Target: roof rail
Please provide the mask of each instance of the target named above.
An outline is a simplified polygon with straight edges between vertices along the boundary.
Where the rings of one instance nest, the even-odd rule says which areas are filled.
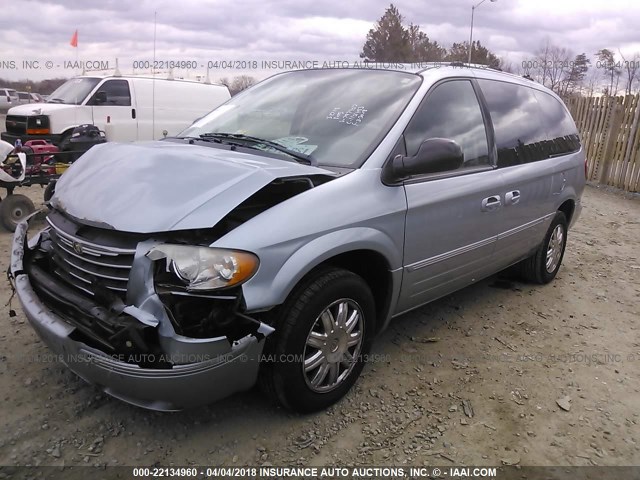
[[[470,63],[465,62],[461,61],[451,61],[447,66],[458,67],[474,68],[483,69],[489,69],[497,71],[503,71],[498,67],[484,64]],[[440,65],[447,65],[444,63]]]
[[[496,67],[491,65],[481,64],[476,63],[472,64],[463,62],[451,62],[453,66],[453,63],[459,64],[461,66],[465,66],[469,68],[489,69],[492,70],[498,71],[502,71],[503,70],[498,67]]]

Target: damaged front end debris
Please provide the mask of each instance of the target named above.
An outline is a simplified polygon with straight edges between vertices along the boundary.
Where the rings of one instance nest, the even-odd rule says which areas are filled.
[[[133,404],[157,410],[175,410],[211,402],[252,386],[257,378],[259,358],[265,339],[275,329],[244,312],[241,287],[232,285],[221,290],[193,290],[170,268],[176,261],[160,253],[163,247],[191,235],[193,244],[203,232],[175,232],[152,238],[146,235],[117,232],[78,224],[54,209],[47,218],[48,226],[26,244],[28,222],[20,223],[14,238],[10,274],[27,317],[40,336],[65,364],[82,378],[101,387],[106,393]],[[188,260],[181,273],[189,271]],[[229,264],[220,267],[228,274]]]

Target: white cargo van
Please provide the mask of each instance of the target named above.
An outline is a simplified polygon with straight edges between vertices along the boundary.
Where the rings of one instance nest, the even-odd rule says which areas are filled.
[[[49,95],[47,102],[16,106],[8,110],[6,121],[6,132],[1,134],[1,139],[14,144],[19,137],[22,141],[37,139],[45,139],[62,146],[68,139],[76,125],[93,124],[106,132],[108,141],[152,140],[162,138],[165,131],[168,136],[175,135],[187,127],[194,121],[230,98],[229,90],[224,85],[148,77],[119,75],[104,76],[89,75],[72,78]]]

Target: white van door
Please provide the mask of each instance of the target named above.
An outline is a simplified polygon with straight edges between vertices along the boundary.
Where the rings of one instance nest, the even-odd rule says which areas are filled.
[[[86,105],[92,109],[93,124],[106,132],[108,141],[134,141],[138,139],[138,124],[135,99],[133,92],[127,79],[108,79],[98,87]]]

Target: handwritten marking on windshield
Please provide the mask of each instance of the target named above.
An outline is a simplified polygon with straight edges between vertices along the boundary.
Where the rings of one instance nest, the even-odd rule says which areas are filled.
[[[368,110],[363,107],[365,106],[358,106],[357,104],[353,104],[350,109],[345,112],[341,107],[334,107],[331,111],[326,118],[329,119],[335,120],[341,123],[345,123],[350,125],[357,126],[363,121],[364,117]]]

